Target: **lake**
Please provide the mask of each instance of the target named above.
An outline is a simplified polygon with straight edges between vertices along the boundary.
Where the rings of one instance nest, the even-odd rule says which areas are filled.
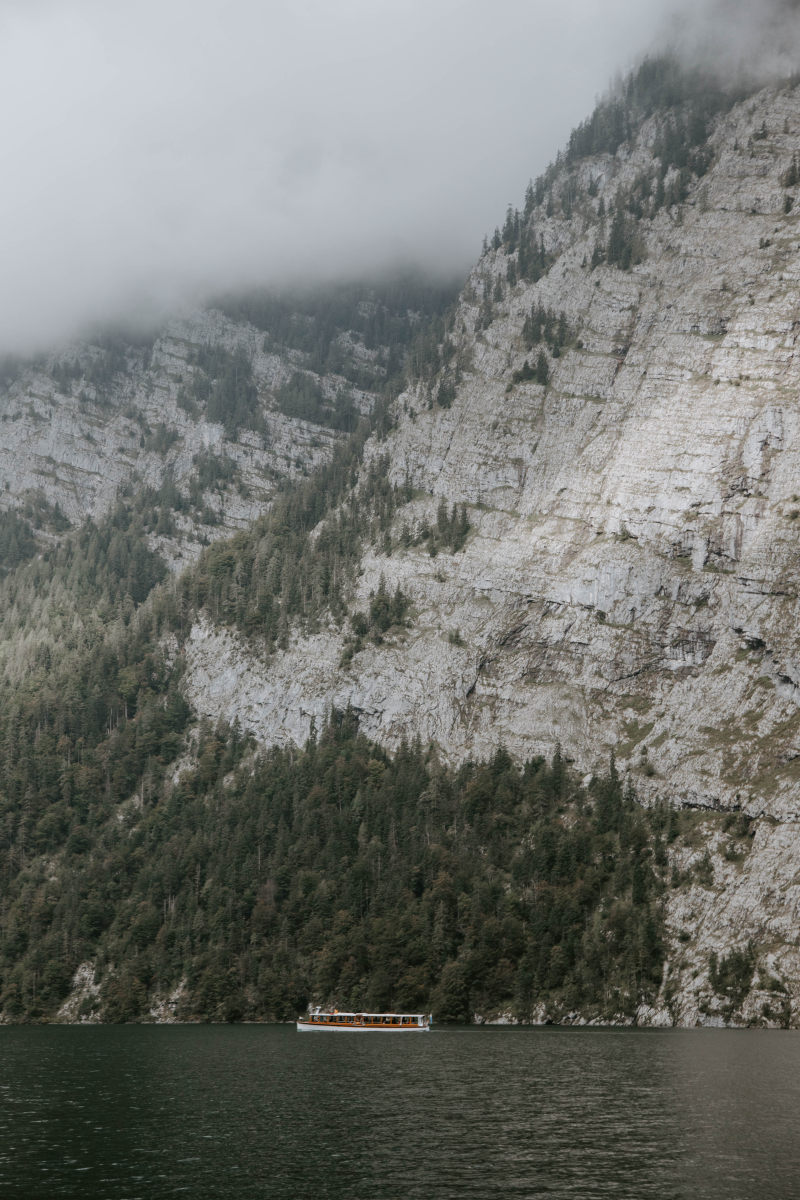
[[[62,1197],[132,1200],[189,1195],[193,1200],[327,1197],[353,1200],[542,1197],[689,1200],[700,1198],[794,1200],[800,1193],[800,1034],[780,1031],[536,1029],[436,1029],[428,1036],[300,1034],[287,1026],[0,1027],[0,1195],[5,1200]]]

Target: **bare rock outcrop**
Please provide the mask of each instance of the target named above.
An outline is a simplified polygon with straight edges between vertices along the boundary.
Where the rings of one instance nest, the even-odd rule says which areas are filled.
[[[397,429],[373,453],[388,454],[392,481],[411,484],[416,497],[397,515],[395,532],[433,520],[440,500],[467,505],[472,530],[463,551],[430,556],[425,548],[396,540],[390,556],[376,546],[365,555],[353,604],[358,609],[384,576],[389,589],[399,585],[413,602],[413,625],[400,640],[363,650],[346,670],[339,666],[341,631],[293,644],[260,666],[248,647],[247,685],[232,686],[223,706],[266,739],[304,736],[311,715],[346,700],[362,713],[368,731],[391,745],[410,733],[435,739],[453,759],[487,752],[501,741],[519,755],[551,751],[558,742],[585,772],[605,764],[612,750],[644,796],[793,818],[800,809],[800,647],[796,611],[800,576],[800,219],[784,179],[800,139],[800,89],[766,90],[718,118],[709,139],[710,165],[687,189],[686,199],[637,222],[642,260],[628,271],[592,259],[607,237],[615,204],[652,165],[657,121],[645,122],[633,146],[569,167],[550,179],[554,193],[573,175],[595,184],[569,217],[537,208],[531,219],[552,264],[538,282],[514,281],[515,254],[491,248],[475,267],[452,320],[450,337],[462,369],[449,407],[436,403],[436,385],[418,385],[399,399]],[[548,354],[549,380],[539,384],[523,367],[534,355],[522,340],[525,318],[536,305],[564,315],[571,337],[557,358]],[[207,631],[190,645],[189,693],[202,711],[217,709],[213,664],[227,661],[234,636]],[[302,677],[302,699],[291,686]]]

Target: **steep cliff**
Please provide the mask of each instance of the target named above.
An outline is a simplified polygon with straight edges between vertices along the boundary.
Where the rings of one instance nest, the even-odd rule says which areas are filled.
[[[800,239],[797,153],[800,148],[800,88],[792,83],[723,104],[699,123],[691,100],[647,113],[612,152],[581,153],[593,131],[590,122],[488,245],[459,299],[436,363],[398,402],[395,430],[367,453],[386,457],[390,480],[414,495],[397,511],[390,542],[377,540],[364,554],[352,601],[353,612],[364,610],[381,585],[409,596],[413,617],[379,644],[359,641],[351,658],[352,632],[332,626],[263,659],[236,631],[198,621],[188,643],[188,694],[201,712],[236,715],[263,740],[301,740],[330,704],[353,706],[367,732],[393,747],[412,734],[437,742],[453,761],[488,754],[501,742],[521,757],[562,747],[582,772],[598,771],[613,753],[643,799],[756,817],[738,841],[715,816],[699,817],[694,838],[673,846],[673,885],[665,900],[670,946],[659,1004],[641,1020],[796,1022],[800,969],[797,947],[800,795],[800,649],[797,601],[800,582]],[[442,505],[465,505],[471,529],[463,548],[454,553],[423,535],[436,525]]]
[[[292,374],[289,356],[263,352],[263,335],[251,326],[233,322],[217,310],[208,310],[170,322],[166,328],[136,344],[123,337],[77,345],[40,362],[23,365],[1,394],[0,478],[4,484],[6,505],[20,507],[39,492],[73,524],[103,517],[122,492],[148,488],[157,494],[168,479],[176,490],[188,494],[193,480],[199,480],[198,513],[181,521],[171,537],[159,541],[176,565],[195,557],[201,538],[219,536],[249,522],[265,507],[279,480],[323,461],[332,432],[285,417],[270,404],[271,393]],[[192,399],[192,385],[206,376],[196,356],[209,346],[228,354],[245,352],[260,399],[246,427],[227,432],[222,421],[209,420]],[[203,460],[217,466],[216,477],[205,480],[201,469]],[[257,415],[261,418],[259,431],[251,429]]]
[[[267,822],[268,878],[262,879],[261,844],[229,851],[232,870],[242,870],[241,936],[260,922],[247,956],[285,990],[274,930],[306,909],[334,912],[323,860],[332,843],[315,827],[316,797],[344,817],[329,793],[305,792],[291,775],[291,753],[269,805],[260,806],[241,730],[263,744],[300,745],[332,710],[352,710],[362,732],[389,749],[435,744],[409,837],[428,863],[412,877],[440,933],[450,921],[435,971],[417,983],[421,997],[481,958],[463,923],[466,903],[431,844],[424,806],[438,812],[438,756],[457,767],[471,758],[500,763],[518,784],[503,745],[518,760],[563,755],[586,778],[573,814],[558,808],[558,788],[548,783],[556,839],[588,810],[599,820],[592,870],[632,851],[629,873],[618,873],[632,911],[638,883],[655,865],[647,909],[639,911],[649,982],[634,963],[626,1006],[639,991],[641,1022],[797,1024],[800,1021],[800,646],[795,625],[800,582],[800,86],[794,81],[740,97],[665,65],[647,64],[573,136],[568,149],[528,191],[522,211],[508,210],[450,312],[415,342],[408,378],[386,424],[365,443],[345,438],[357,412],[371,408],[389,357],[342,333],[328,373],[307,350],[285,343],[279,355],[253,323],[214,312],[174,326],[114,381],[103,416],[103,371],[79,370],[93,391],[71,381],[68,358],[26,371],[7,393],[9,505],[40,489],[53,513],[109,512],[119,496],[151,486],[150,544],[179,568],[181,555],[196,561],[119,630],[103,636],[104,672],[84,654],[79,663],[89,698],[79,720],[35,686],[7,721],[21,836],[10,843],[22,922],[27,888],[40,898],[60,875],[41,857],[59,838],[49,810],[28,819],[29,780],[37,774],[17,730],[47,724],[45,790],[69,833],[64,861],[91,852],[99,864],[104,840],[119,844],[119,823],[138,841],[152,828],[171,846],[154,884],[160,913],[137,865],[143,915],[128,938],[123,898],[112,925],[76,936],[74,945],[121,961],[106,970],[104,988],[133,971],[140,999],[121,1011],[141,1012],[155,976],[136,957],[152,943],[166,986],[197,987],[187,1011],[201,1011],[204,985],[179,980],[177,961],[198,975],[191,939],[215,988],[236,971],[207,929],[198,862],[215,872],[210,891],[225,892],[209,846],[181,833],[181,796],[220,822],[246,797],[255,830]],[[375,797],[384,768],[376,748],[346,812],[361,887],[347,920],[369,912],[368,891],[380,892],[382,862],[397,850],[397,831]],[[512,905],[506,888],[508,963],[518,983],[526,973],[525,936],[540,920],[535,834],[516,836],[495,865],[522,889]],[[592,938],[574,932],[567,957],[591,956],[608,936],[637,957],[615,912],[612,872],[601,897],[593,883]],[[633,810],[625,782],[654,811],[649,844],[602,822],[599,799],[612,755],[611,788],[624,813]],[[81,962],[74,999],[94,1012],[94,969]],[[457,802],[441,840],[479,836]],[[539,1018],[583,1019],[560,991],[557,1011],[517,1006]],[[495,835],[489,783],[470,803]],[[534,788],[514,817],[524,824],[546,803]],[[328,940],[321,923],[304,949],[318,966]],[[25,875],[25,837],[37,838],[41,854],[30,880]],[[31,950],[10,1011],[33,1011],[20,997],[33,971]],[[191,841],[196,883],[190,888],[176,866]],[[365,996],[368,967],[340,969]],[[87,802],[100,833],[96,846],[83,828]],[[309,476],[272,504],[280,480]],[[202,543],[238,528],[235,539],[202,552]],[[259,985],[247,982],[254,1013],[265,1009]],[[346,763],[330,748],[332,778]]]
[[[449,324],[447,366],[400,397],[396,429],[372,454],[388,455],[391,482],[411,485],[415,497],[397,512],[390,555],[380,543],[365,554],[352,607],[363,607],[383,576],[390,591],[399,584],[414,604],[413,622],[401,641],[364,649],[341,671],[342,633],[335,630],[295,644],[262,669],[235,637],[199,624],[192,637],[191,694],[202,709],[235,711],[265,739],[304,735],[309,714],[349,699],[372,732],[392,744],[411,731],[436,740],[456,759],[505,743],[516,753],[550,752],[558,742],[588,771],[615,753],[645,795],[793,816],[800,763],[796,613],[800,493],[798,234],[793,157],[800,142],[800,90],[763,91],[716,117],[699,148],[701,173],[671,165],[661,179],[665,131],[682,114],[656,112],[614,154],[567,157],[541,184],[545,194],[521,219],[528,245],[540,248],[545,267],[537,281],[519,277],[520,247],[490,247],[472,273]],[[430,543],[404,545],[423,523],[435,524],[440,501],[467,505],[471,530],[464,550],[430,555]],[[635,247],[628,270],[607,261],[616,225]],[[544,355],[546,383],[535,379],[539,354]],[[562,329],[547,336],[545,313]]]
[[[54,509],[58,530],[102,519],[121,501],[147,511],[144,523],[152,545],[176,571],[196,558],[202,545],[246,527],[268,508],[277,488],[314,470],[330,458],[331,451],[395,379],[408,343],[453,294],[453,286],[406,277],[369,284],[345,284],[292,293],[259,292],[231,297],[150,328],[97,330],[94,336],[27,361],[0,363],[0,513],[18,513],[36,529],[52,532]]]

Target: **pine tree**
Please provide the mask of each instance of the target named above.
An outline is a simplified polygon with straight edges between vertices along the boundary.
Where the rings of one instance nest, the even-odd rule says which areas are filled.
[[[548,360],[544,350],[540,350],[537,360],[536,367],[536,382],[545,386],[549,383],[550,372]]]
[[[609,264],[617,266],[623,270],[627,270],[631,267],[632,253],[631,236],[627,219],[621,204],[618,203],[609,234],[606,250],[606,257]]]

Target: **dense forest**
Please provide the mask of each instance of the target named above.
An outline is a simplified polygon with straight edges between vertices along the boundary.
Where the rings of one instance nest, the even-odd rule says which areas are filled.
[[[147,1019],[154,996],[177,993],[175,1014],[187,1019],[286,1018],[312,1000],[373,1007],[431,1007],[441,1020],[503,1010],[524,1018],[544,1003],[554,1015],[579,1007],[605,1016],[630,1012],[659,986],[663,951],[659,896],[665,884],[666,844],[676,827],[671,814],[644,814],[613,773],[586,792],[575,783],[562,760],[515,765],[501,748],[490,762],[448,771],[431,748],[411,745],[392,757],[360,735],[352,713],[336,713],[305,749],[258,752],[237,730],[197,727],[180,691],[180,659],[169,649],[198,605],[269,642],[292,620],[311,620],[338,604],[357,641],[404,619],[404,597],[378,591],[367,614],[346,615],[347,583],[362,536],[378,534],[405,497],[388,487],[380,458],[344,507],[339,503],[352,484],[363,431],[342,445],[329,466],[294,490],[251,533],[214,545],[180,581],[159,582],[164,571],[125,506],[23,566],[3,582],[10,613],[31,588],[75,588],[99,618],[92,644],[64,641],[0,699],[0,866],[0,1007],[9,1019],[51,1019],[65,998],[78,965],[91,961],[101,990],[86,999],[84,1012],[112,1020]],[[458,553],[469,528],[466,514],[441,505],[435,525],[420,534],[436,553]],[[338,591],[314,591],[314,582],[338,575]]]
[[[432,1006],[440,1019],[502,1009],[524,1018],[544,1002],[556,1013],[577,1007],[628,1014],[659,985],[663,950],[658,901],[672,816],[643,814],[612,772],[588,792],[578,787],[561,760],[515,765],[501,748],[491,762],[447,771],[430,748],[407,746],[393,758],[360,736],[352,713],[336,714],[304,750],[258,753],[236,730],[196,728],[180,690],[180,662],[166,648],[198,604],[269,641],[292,619],[311,618],[334,603],[333,592],[314,593],[313,581],[338,568],[341,606],[359,538],[394,505],[379,459],[344,512],[325,519],[349,481],[360,439],[354,437],[327,468],[286,499],[252,534],[215,545],[181,581],[158,585],[159,566],[123,507],[99,527],[88,525],[73,540],[23,569],[80,586],[86,602],[117,620],[93,646],[63,646],[0,703],[0,865],[4,890],[0,922],[0,1008],[13,1019],[51,1018],[66,995],[78,964],[94,962],[102,990],[87,1010],[111,1020],[146,1019],[152,996],[180,989],[179,1015],[189,1018],[286,1017],[312,999],[364,1006]],[[367,614],[354,614],[352,648],[405,618],[404,598],[378,590]],[[431,551],[457,554],[468,528],[465,514],[440,506]],[[271,600],[279,619],[250,607],[270,577],[283,582]],[[310,538],[322,518],[331,532]]]
[[[149,662],[150,678],[139,682],[139,704],[75,770],[61,758],[70,730],[34,750],[32,768],[52,795],[41,804],[4,802],[2,939],[0,943],[0,1004],[10,1019],[52,1019],[80,962],[93,962],[100,992],[87,994],[81,1015],[116,1021],[148,1019],[154,997],[174,996],[172,1015],[187,1020],[288,1019],[314,1001],[355,1008],[432,1010],[438,1020],[470,1020],[473,1014],[510,1013],[523,1020],[545,1009],[554,1019],[575,1009],[606,1018],[630,1016],[659,990],[664,956],[660,896],[666,885],[667,843],[679,830],[671,811],[644,812],[613,770],[584,790],[560,757],[515,765],[501,746],[490,762],[446,769],[432,749],[407,744],[392,757],[361,735],[352,712],[335,712],[303,750],[257,751],[236,729],[200,727],[192,765],[177,773],[164,770],[178,748],[187,713],[174,691],[154,707],[143,693],[158,687],[158,662]]]

